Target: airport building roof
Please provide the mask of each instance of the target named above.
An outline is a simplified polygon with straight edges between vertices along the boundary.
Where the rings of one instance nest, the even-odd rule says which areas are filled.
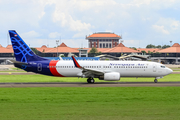
[[[12,45],[9,45],[5,48],[9,49],[12,49]]]
[[[136,50],[126,47],[121,43],[116,46],[117,47],[111,48],[95,48],[99,51],[97,52],[108,53],[122,53],[120,52],[125,53],[141,53],[141,51],[146,51],[147,54],[148,52],[149,51],[155,53],[157,52],[162,53],[180,53],[180,45],[177,43],[176,43],[171,47],[165,49],[153,48],[137,48],[137,50]],[[62,43],[62,44],[58,46],[58,53],[79,53],[79,48],[72,48],[68,47],[65,43]],[[43,46],[39,48],[35,48],[39,51],[43,53],[57,53],[57,48],[48,48],[47,46],[43,45]],[[13,53],[13,50],[12,45],[8,45],[7,47],[2,47],[4,46],[0,45],[0,53]],[[88,53],[91,49],[92,48],[82,48],[84,49],[88,49]]]
[[[100,32],[96,33],[92,33],[94,34],[88,36],[88,37],[85,38],[87,39],[98,38],[102,38],[109,39],[107,38],[121,39],[121,36],[118,35],[113,33],[107,32]]]
[[[13,49],[9,49],[2,47],[0,47],[0,53],[14,53]]]
[[[45,45],[44,45],[40,48],[36,48],[37,50],[43,53],[45,53],[50,50],[54,48],[49,48]]]
[[[73,48],[68,47],[66,44],[62,43],[62,44],[57,47],[59,48],[53,48],[45,52],[46,53],[57,53],[58,50],[58,53],[70,53],[68,52],[75,53],[79,53],[79,51]]]
[[[126,47],[121,43],[119,44],[115,47],[105,51],[102,52],[104,53],[141,53],[139,51]]]
[[[176,42],[173,46],[168,48],[157,51],[160,53],[180,53],[180,45],[177,43]]]

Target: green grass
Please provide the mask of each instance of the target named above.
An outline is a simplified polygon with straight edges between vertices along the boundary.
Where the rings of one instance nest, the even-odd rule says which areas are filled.
[[[79,78],[79,79],[76,77],[56,77],[41,75],[0,75],[0,83],[5,82],[86,82],[87,80],[87,78]],[[138,79],[134,78],[121,78],[120,81],[114,81],[117,82],[153,82],[154,80],[154,78],[136,78]],[[168,75],[161,79],[158,79],[159,82],[162,82],[167,81],[165,82],[174,81],[180,81],[180,74],[171,74],[169,75]],[[107,81],[100,80],[96,78],[95,81],[96,82],[105,82]]]
[[[180,70],[172,70],[175,72],[180,72]]]
[[[86,82],[86,78],[79,78],[79,79],[75,77],[55,77],[40,75],[1,75],[0,80],[0,82]],[[129,82],[127,81],[134,82],[148,81],[152,81],[155,79],[153,78],[136,78],[138,79],[134,78],[121,78],[120,82]],[[164,78],[158,80],[161,81],[180,81],[180,74],[171,74],[169,75],[164,77]],[[102,80],[94,79],[98,82],[102,82]]]
[[[10,69],[14,70],[23,70],[21,69],[16,67],[14,67]]]
[[[180,67],[172,67],[174,68],[169,68],[172,69],[180,69]]]
[[[154,119],[161,120],[168,120],[172,119],[176,120],[180,119],[179,111],[180,111],[180,87],[123,87],[91,88],[85,88],[81,87],[75,88],[49,88],[0,88],[0,119],[3,120],[70,120],[68,119],[77,120],[139,120],[150,120]]]

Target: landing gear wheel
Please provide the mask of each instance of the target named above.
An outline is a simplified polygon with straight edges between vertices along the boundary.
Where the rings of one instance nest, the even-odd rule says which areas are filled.
[[[95,82],[93,78],[88,78],[87,81],[89,83],[94,83]]]
[[[90,83],[94,83],[94,79],[92,78],[90,81]]]
[[[157,83],[159,81],[156,79],[155,78],[154,83]]]

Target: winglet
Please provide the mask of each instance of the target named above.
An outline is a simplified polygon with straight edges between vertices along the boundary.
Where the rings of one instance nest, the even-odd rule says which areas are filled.
[[[82,68],[79,64],[74,57],[73,55],[72,57],[73,61],[75,66],[78,68]]]

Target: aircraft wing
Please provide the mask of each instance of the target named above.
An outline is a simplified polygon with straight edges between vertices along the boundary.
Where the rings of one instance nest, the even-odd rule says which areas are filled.
[[[84,77],[89,77],[93,75],[96,75],[101,76],[99,75],[104,75],[104,72],[100,70],[93,69],[85,68],[79,65],[79,64],[74,57],[73,55],[72,58],[75,66],[76,67],[80,69],[82,69],[82,74],[86,76]]]

